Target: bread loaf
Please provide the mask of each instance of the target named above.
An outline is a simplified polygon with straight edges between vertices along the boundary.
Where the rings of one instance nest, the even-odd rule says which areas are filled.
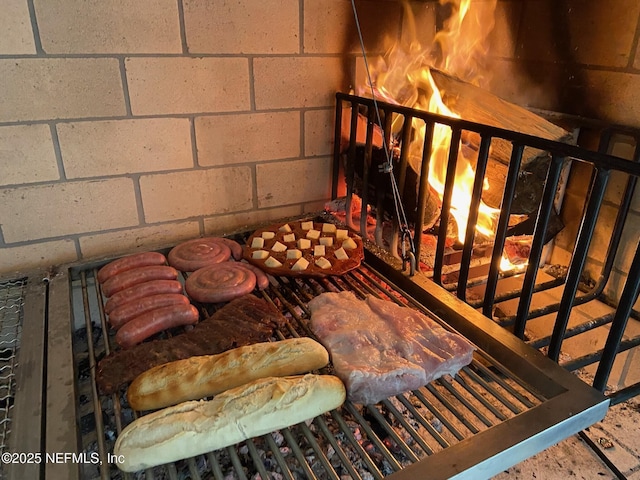
[[[127,473],[201,454],[229,446],[250,438],[305,421],[342,405],[346,397],[344,385],[336,376],[307,374],[303,376],[273,377],[258,380],[227,391],[210,400],[190,401],[154,412],[139,418],[123,429],[114,446],[114,454],[123,460],[117,466]]]
[[[302,374],[326,366],[329,360],[327,351],[322,345],[310,338],[304,337],[272,342],[259,343],[230,350],[221,354],[193,357],[157,366],[139,375],[131,384],[127,393],[128,402],[134,410],[153,410],[191,400],[202,399],[260,378]]]

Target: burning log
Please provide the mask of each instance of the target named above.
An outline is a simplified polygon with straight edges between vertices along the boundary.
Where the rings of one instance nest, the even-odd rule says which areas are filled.
[[[431,74],[442,96],[443,102],[463,119],[489,126],[522,133],[559,142],[572,143],[574,139],[570,133],[560,127],[517,105],[507,102],[487,91],[435,69],[430,69]],[[515,195],[512,207],[512,213],[529,214],[537,211],[550,158],[547,152],[527,147],[524,151]],[[504,184],[511,157],[511,143],[499,138],[493,138],[486,174],[490,187],[483,195],[483,201],[492,207],[499,208]],[[465,146],[477,152],[480,144],[480,135],[475,132],[465,132],[464,138]]]

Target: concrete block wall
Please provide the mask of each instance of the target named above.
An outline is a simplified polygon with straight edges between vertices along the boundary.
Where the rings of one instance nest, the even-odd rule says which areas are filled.
[[[353,19],[349,0],[220,0],[104,0],[97,2],[30,0],[4,0],[0,22],[0,275],[160,246],[201,235],[229,233],[255,223],[321,209],[329,195],[335,92],[349,90],[348,68],[354,49],[347,41],[347,26]]]

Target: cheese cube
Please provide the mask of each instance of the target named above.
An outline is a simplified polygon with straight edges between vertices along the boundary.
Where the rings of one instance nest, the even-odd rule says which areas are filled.
[[[348,230],[344,229],[337,229],[336,232],[336,238],[339,239],[343,239],[348,238]]]
[[[320,257],[315,261],[315,265],[323,269],[327,269],[331,267],[331,264],[329,260],[328,260],[324,257]]]
[[[254,237],[251,244],[251,248],[263,248],[264,246],[264,238],[260,237]]]
[[[252,253],[252,258],[255,259],[266,259],[268,256],[269,258],[269,252],[264,250],[257,250],[253,252]]]
[[[357,246],[356,242],[351,238],[348,238],[342,242],[342,248],[344,248],[346,250],[351,250],[356,248]]]
[[[297,247],[300,249],[309,249],[311,246],[311,241],[307,239],[299,239],[297,242]]]
[[[272,239],[275,237],[275,233],[270,231],[264,231],[261,236],[262,236],[263,239]]]
[[[335,233],[337,228],[336,227],[334,224],[328,223],[323,223],[322,228],[322,232],[327,233]]]
[[[286,242],[295,242],[296,238],[294,233],[291,233],[283,235],[283,241]]]
[[[334,252],[335,257],[340,260],[345,260],[349,258],[349,257],[345,250],[341,247]]]
[[[288,233],[292,231],[291,226],[290,228],[289,224],[283,224],[279,229],[279,231],[283,232]]]
[[[321,232],[317,230],[313,229],[312,229],[307,232],[306,238],[315,240],[319,239]]]
[[[333,237],[320,237],[319,240],[320,245],[329,246],[333,246]]]
[[[302,230],[310,230],[314,228],[314,224],[313,221],[303,221],[302,223],[301,221],[301,226]]]
[[[314,256],[321,257],[325,255],[325,246],[323,245],[316,245],[314,248]]]
[[[287,249],[286,258],[289,259],[298,259],[302,257],[302,253],[300,250],[294,249],[289,249],[288,251]]]
[[[309,264],[308,260],[305,259],[305,258],[301,258],[292,266],[291,270],[296,271],[301,271],[306,270]]]
[[[281,265],[283,264],[273,257],[269,257],[265,262],[265,266],[271,268],[277,268],[283,266]]]
[[[272,247],[271,250],[275,252],[282,252],[286,250],[288,250],[287,249],[286,245],[283,244],[278,241],[276,241]]]

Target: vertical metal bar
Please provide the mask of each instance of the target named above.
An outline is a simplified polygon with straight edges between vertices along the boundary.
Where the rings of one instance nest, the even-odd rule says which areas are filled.
[[[559,358],[562,342],[577,291],[593,234],[609,177],[609,170],[598,168],[596,174],[593,185],[589,194],[589,200],[581,224],[569,267],[566,282],[548,350],[548,356],[556,362]]]
[[[479,215],[479,209],[482,199],[482,195],[485,173],[488,160],[489,149],[491,144],[491,136],[482,135],[477,159],[474,182],[471,194],[471,201],[466,228],[465,237],[458,280],[457,295],[461,300],[466,300],[466,289],[475,238],[476,226]]]
[[[355,165],[356,157],[356,142],[358,113],[356,101],[352,101],[351,106],[351,113],[350,132],[349,147],[347,152],[346,169],[345,175],[346,179],[346,214],[345,223],[351,228],[355,228],[353,221],[351,209],[352,199],[354,191]]]
[[[28,280],[23,301],[18,308],[22,310],[22,329],[20,333],[20,345],[17,351],[17,359],[15,383],[21,390],[16,392],[11,430],[10,445],[15,453],[26,452],[41,452],[44,446],[46,432],[42,431],[46,405],[43,400],[47,361],[45,354],[46,335],[47,285],[42,279],[43,275]],[[44,472],[44,464],[17,462],[13,464],[2,465],[8,478],[12,480],[20,480],[30,478],[39,478]],[[16,336],[19,333],[16,326]]]
[[[362,171],[361,207],[360,214],[360,233],[362,237],[366,239],[368,238],[367,227],[367,207],[369,203],[370,179],[370,169],[372,165],[373,137],[373,129],[375,122],[375,110],[371,107],[368,112],[367,122],[366,139],[363,162]]]
[[[452,194],[453,194],[453,187],[455,180],[457,160],[461,136],[461,130],[457,128],[452,130],[447,168],[447,172],[444,193],[442,201],[442,207],[436,252],[436,257],[434,262],[433,277],[434,282],[440,285],[442,284],[442,271],[444,256],[445,244],[447,237],[447,229],[449,220]]]
[[[377,192],[376,212],[375,241],[378,246],[384,247],[383,231],[384,215],[385,208],[384,201],[384,196],[381,192]],[[392,159],[393,157],[393,153],[391,147],[391,139],[393,115],[389,110],[381,106],[381,111],[384,112],[384,128],[383,126],[384,143],[389,149],[389,153]]]
[[[89,362],[91,377],[91,383],[93,404],[96,432],[96,438],[101,461],[100,466],[100,474],[102,479],[109,479],[109,465],[106,460],[107,456],[107,452],[104,437],[104,427],[102,415],[102,410],[97,390],[96,377],[97,366],[93,342],[93,336],[89,303],[87,288],[86,274],[83,270],[80,274],[86,331],[87,331],[87,339]]]
[[[638,297],[640,290],[640,242],[636,248],[636,252],[630,268],[628,274],[626,283],[621,295],[619,303],[603,351],[602,358],[598,366],[594,379],[593,386],[600,391],[604,391],[609,376],[632,308]]]
[[[334,138],[333,164],[332,167],[332,176],[331,199],[336,199],[338,195],[338,191],[340,167],[340,159],[342,139],[342,114],[343,108],[342,101],[336,97],[336,102]]]
[[[533,294],[538,267],[544,246],[544,241],[549,219],[554,203],[557,188],[562,168],[564,158],[552,154],[552,157],[547,175],[540,205],[538,210],[537,217],[529,259],[528,267],[525,274],[519,303],[514,325],[514,334],[521,339],[523,338],[529,309]]]
[[[421,237],[424,226],[424,214],[426,207],[428,195],[430,194],[429,183],[429,170],[434,130],[434,126],[433,122],[426,122],[425,129],[421,167],[420,174],[420,178],[417,207],[417,211],[414,233],[416,253],[416,260],[419,265],[422,241]]]
[[[483,302],[483,313],[487,318],[492,318],[492,314],[496,289],[500,272],[499,267],[503,252],[507,229],[508,229],[511,209],[516,189],[520,167],[524,150],[524,146],[520,144],[513,144],[506,181],[501,204],[501,211],[497,226],[491,262],[487,280]]]
[[[47,437],[47,452],[52,453],[56,451],[69,452],[74,452],[79,444],[76,417],[76,401],[77,397],[74,385],[70,380],[75,378],[73,351],[73,340],[70,325],[72,317],[70,300],[71,296],[69,279],[67,275],[51,277],[49,285],[47,348],[48,364],[47,373],[46,420],[45,433]],[[45,478],[63,478],[71,480],[79,477],[79,470],[77,465],[69,464],[57,464],[47,462],[45,469]],[[30,403],[35,400],[29,398]]]

